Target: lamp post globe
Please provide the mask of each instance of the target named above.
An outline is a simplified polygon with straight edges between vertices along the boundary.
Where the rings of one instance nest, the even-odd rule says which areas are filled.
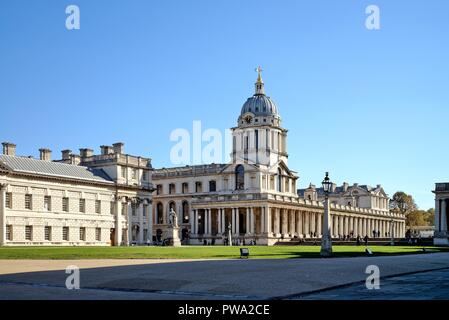
[[[324,204],[323,223],[323,232],[321,240],[321,248],[320,255],[323,257],[328,257],[332,255],[332,244],[330,224],[330,208],[329,193],[331,192],[332,184],[329,177],[329,173],[326,171],[325,177],[322,183],[323,188],[325,196]]]

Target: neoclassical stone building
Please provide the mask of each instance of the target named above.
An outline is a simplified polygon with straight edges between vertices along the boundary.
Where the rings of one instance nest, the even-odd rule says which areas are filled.
[[[440,245],[449,246],[449,221],[448,217],[449,207],[449,183],[437,183],[434,191],[435,195],[435,220],[434,245]]]
[[[152,239],[152,207],[151,160],[124,154],[123,143],[118,143],[113,146],[101,146],[101,155],[94,155],[92,149],[80,149],[80,155],[73,154],[70,150],[63,150],[61,160],[51,161],[51,151],[47,149],[40,149],[40,159],[16,156],[16,145],[9,143],[3,143],[3,155],[0,155],[0,245],[116,245],[143,244]]]
[[[298,175],[288,167],[287,132],[281,125],[281,118],[277,107],[273,100],[265,94],[264,84],[259,71],[254,94],[244,103],[237,121],[237,126],[231,129],[233,138],[232,161],[228,164],[216,164],[157,169],[153,171],[153,183],[158,191],[154,196],[153,216],[154,228],[153,233],[161,240],[167,227],[168,213],[171,208],[178,212],[182,231],[181,236],[187,244],[200,244],[205,242],[224,243],[230,227],[234,238],[247,243],[254,240],[258,244],[272,245],[278,242],[299,238],[320,237],[322,232],[323,197],[322,190],[311,185],[308,189],[296,190]],[[353,235],[372,236],[374,230],[379,231],[382,237],[388,236],[403,237],[405,230],[405,217],[389,212],[388,197],[380,185],[375,188],[355,184],[351,187],[345,183],[342,187],[335,187],[331,195],[332,231],[334,236]]]

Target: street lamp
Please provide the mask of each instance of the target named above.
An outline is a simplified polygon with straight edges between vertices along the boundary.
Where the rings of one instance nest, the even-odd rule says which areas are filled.
[[[330,217],[330,211],[329,194],[331,190],[332,186],[332,182],[330,181],[328,171],[326,174],[322,184],[325,196],[324,204],[323,227],[323,232],[321,242],[321,248],[320,255],[323,257],[328,257],[332,255],[332,245],[331,232],[329,223]]]

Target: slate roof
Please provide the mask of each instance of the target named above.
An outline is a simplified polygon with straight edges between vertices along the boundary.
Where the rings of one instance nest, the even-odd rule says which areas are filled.
[[[56,177],[90,181],[94,182],[113,183],[112,179],[101,169],[93,169],[83,166],[74,165],[48,161],[39,160],[32,158],[11,156],[5,155],[0,155],[0,165],[5,167],[13,172],[33,174]]]

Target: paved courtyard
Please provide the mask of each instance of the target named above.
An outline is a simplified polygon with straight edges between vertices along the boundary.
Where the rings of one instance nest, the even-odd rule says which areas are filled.
[[[441,284],[449,282],[449,253],[434,253],[430,254],[375,257],[320,259],[243,260],[19,260],[0,260],[0,299],[192,299],[374,299],[414,298],[423,299],[431,298],[440,299],[447,297],[448,287]],[[367,276],[365,270],[368,265],[376,265],[380,268],[381,282],[381,289],[376,291],[366,289],[363,284]],[[80,269],[80,290],[66,290],[65,285],[66,277],[65,268],[70,265],[77,265]]]

